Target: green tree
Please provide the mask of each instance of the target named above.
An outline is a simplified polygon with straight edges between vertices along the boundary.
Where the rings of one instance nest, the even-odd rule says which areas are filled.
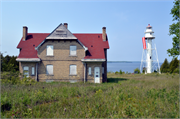
[[[175,69],[179,68],[179,60],[178,62],[177,58],[174,58],[170,63],[170,68],[169,69],[170,73],[172,73],[176,70]]]
[[[167,52],[169,56],[173,56],[173,58],[178,57],[179,53],[179,0],[175,0],[174,3],[174,5],[172,9],[171,8],[171,13],[169,13],[173,15],[173,21],[177,21],[177,22],[172,24],[171,26],[170,24],[169,31],[169,35],[174,35],[173,39],[172,37],[173,42],[172,43],[173,47],[172,48],[167,50]]]
[[[166,58],[161,66],[160,71],[161,69],[161,73],[165,73],[169,72],[169,63],[167,59]]]

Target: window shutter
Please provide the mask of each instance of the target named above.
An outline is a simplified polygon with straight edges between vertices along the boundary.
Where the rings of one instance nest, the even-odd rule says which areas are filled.
[[[35,71],[34,72],[35,68],[33,66],[32,69],[32,75],[36,74],[34,73]]]
[[[76,73],[76,65],[70,65],[70,74],[72,75],[76,75],[77,71]]]
[[[76,53],[77,47],[75,46],[70,46],[70,55],[76,55]]]
[[[47,65],[46,68],[46,74],[49,75],[53,75],[53,65]]]
[[[89,75],[91,75],[91,67],[89,67]]]
[[[53,46],[51,45],[47,45],[47,55],[49,56],[53,56]]]

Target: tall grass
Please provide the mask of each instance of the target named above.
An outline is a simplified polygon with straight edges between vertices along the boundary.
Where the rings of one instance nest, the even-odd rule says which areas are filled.
[[[84,83],[76,83],[54,82],[50,83],[40,82],[32,85],[32,84],[27,85],[23,84],[19,85],[14,85],[6,83],[1,83],[1,116],[5,118],[179,118],[179,103],[178,99],[179,83],[179,75],[173,74],[174,75],[160,74],[162,75],[154,74],[150,74],[146,75],[142,74],[138,74],[134,75],[130,74],[121,74],[108,73],[108,82],[102,84]]]

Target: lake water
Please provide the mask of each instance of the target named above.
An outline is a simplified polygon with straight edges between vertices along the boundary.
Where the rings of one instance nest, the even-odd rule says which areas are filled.
[[[119,71],[118,72],[121,70],[125,72],[126,74],[126,72],[133,73],[134,71],[134,69],[139,68],[140,69],[141,62],[137,62],[139,61],[135,62],[113,62],[109,63],[108,61],[107,66],[107,71],[110,72],[110,71],[113,72]],[[160,67],[162,63],[159,63]]]

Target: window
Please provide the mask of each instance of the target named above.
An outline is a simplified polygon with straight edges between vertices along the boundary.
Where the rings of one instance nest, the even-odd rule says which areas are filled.
[[[53,45],[47,45],[47,56],[53,56]]]
[[[102,74],[104,74],[104,67],[102,67]]]
[[[24,66],[23,69],[23,75],[27,77],[29,77],[29,67],[28,66]]]
[[[70,75],[76,75],[77,73],[76,69],[76,65],[70,65]]]
[[[91,67],[89,67],[89,75],[91,75]]]
[[[70,46],[70,55],[72,56],[76,56],[76,52],[77,48],[76,46]]]
[[[46,74],[49,75],[53,75],[53,65],[46,65]]]
[[[34,72],[35,68],[33,66],[32,69],[32,75],[35,75],[35,70]]]

